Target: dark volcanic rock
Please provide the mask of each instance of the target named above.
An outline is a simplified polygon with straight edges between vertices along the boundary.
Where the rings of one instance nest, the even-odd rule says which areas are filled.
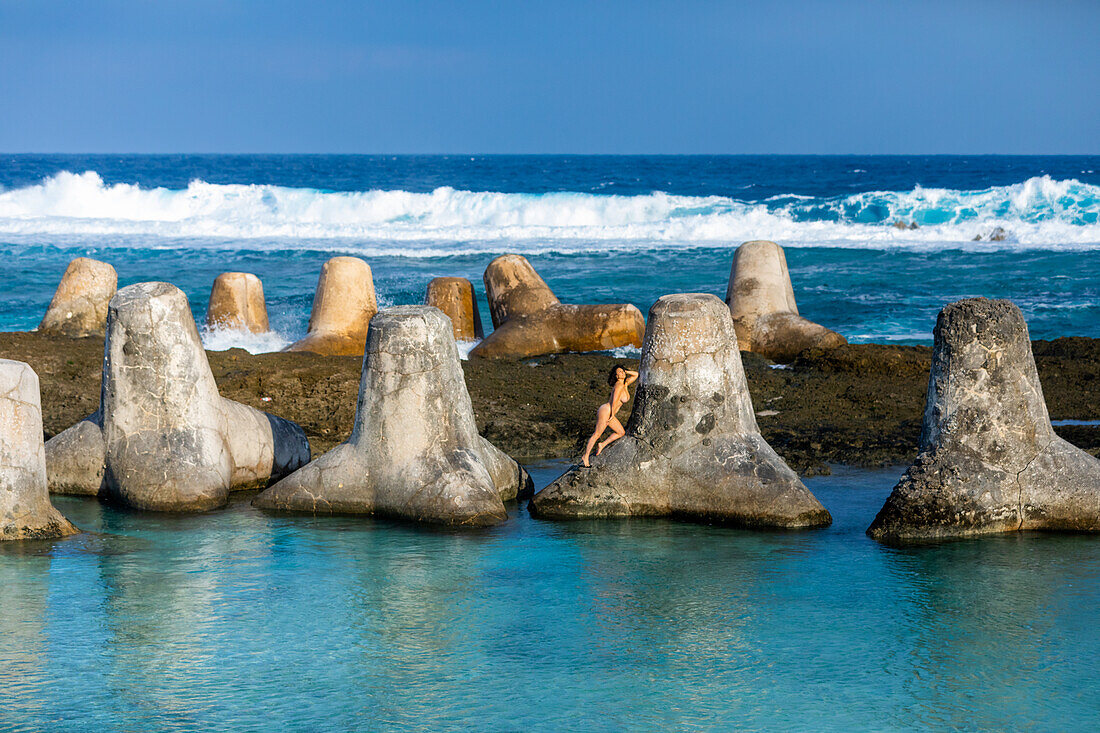
[[[789,367],[779,368],[761,356],[742,351],[741,356],[762,435],[793,469],[804,475],[827,471],[830,463],[870,466],[910,464],[915,459],[931,359],[931,348],[852,343],[835,349],[804,351]],[[580,455],[594,424],[596,408],[607,397],[606,373],[617,362],[636,369],[637,361],[593,353],[556,355],[520,360],[471,360],[462,364],[481,434],[510,455],[524,461]],[[323,357],[308,353],[250,354],[240,349],[207,353],[221,396],[294,421],[305,430],[315,457],[347,439],[353,426],[362,357]],[[29,332],[0,333],[0,355],[29,363],[40,375],[44,429],[48,438],[98,410],[103,338],[68,339]],[[1100,419],[1100,340],[1074,337],[1034,343],[1035,357],[1052,419]],[[1057,433],[1089,451],[1100,451],[1100,427],[1054,427]]]

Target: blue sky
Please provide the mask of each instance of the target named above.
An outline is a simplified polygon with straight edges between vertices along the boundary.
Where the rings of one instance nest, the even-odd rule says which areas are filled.
[[[174,0],[97,1],[0,0],[0,152],[657,153],[1099,153],[1100,137],[1100,2],[805,0],[801,2],[398,2]]]

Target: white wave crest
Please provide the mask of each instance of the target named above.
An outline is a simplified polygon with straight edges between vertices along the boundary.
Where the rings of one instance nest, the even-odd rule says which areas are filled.
[[[1018,184],[975,191],[921,188],[906,192],[868,192],[825,199],[793,194],[752,203],[721,196],[694,197],[660,193],[626,196],[573,193],[517,194],[437,189],[427,194],[402,191],[333,192],[262,185],[218,185],[195,180],[185,190],[149,189],[126,183],[106,185],[96,172],[62,172],[36,185],[0,192],[0,234],[10,241],[74,245],[180,246],[239,247],[345,250],[365,255],[431,256],[509,251],[529,253],[728,245],[759,238],[773,239],[788,246],[897,247],[929,248],[946,243],[984,249],[1024,248],[1089,249],[1100,247],[1100,187],[1078,181],[1036,177]],[[890,226],[895,221],[916,222],[919,228],[900,230]],[[1005,233],[1002,241],[987,241],[998,226]]]

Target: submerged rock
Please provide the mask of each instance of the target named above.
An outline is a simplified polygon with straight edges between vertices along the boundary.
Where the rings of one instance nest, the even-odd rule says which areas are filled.
[[[264,333],[270,330],[262,283],[255,274],[241,272],[229,272],[218,275],[213,284],[206,314],[206,324],[209,329],[244,331],[255,333]]]
[[[521,467],[478,434],[450,321],[440,310],[427,306],[403,306],[382,310],[371,322],[366,341],[355,422],[350,439],[258,495],[252,503],[260,508],[327,514],[373,514],[441,524],[476,526],[495,524],[508,518],[502,503],[530,490],[530,479]]]
[[[117,273],[110,264],[88,258],[80,257],[70,262],[56,290],[46,314],[38,326],[38,331],[47,334],[76,338],[104,334],[108,304],[115,293],[117,286]]]
[[[455,339],[461,341],[471,341],[482,338],[483,330],[476,297],[471,282],[465,278],[457,277],[436,277],[427,285],[426,304],[439,309],[451,319]]]
[[[484,278],[491,316],[495,330],[470,352],[471,357],[492,358],[518,358],[557,353],[605,350],[629,345],[640,346],[645,328],[643,316],[635,306],[627,304],[597,305],[563,305],[526,259],[518,255],[502,255],[491,262],[485,271]]]
[[[1100,531],[1100,461],[1055,435],[1048,416],[1023,315],[1011,301],[979,299],[962,300],[944,307],[936,321],[934,350],[917,459],[895,488],[867,532],[875,539],[896,542],[970,536],[1021,530]]]
[[[341,256],[332,258],[324,264],[315,294],[306,337],[288,346],[284,351],[306,351],[328,356],[335,355],[363,355],[366,334],[370,320],[378,310],[371,269],[367,263],[360,258]]]
[[[303,431],[296,424],[220,397],[184,293],[168,283],[150,282],[122,288],[109,305],[100,408],[95,414],[57,435],[46,444],[50,490],[56,493],[109,495],[134,508],[164,511],[201,511],[225,505],[230,489],[260,487],[309,461],[309,447]]]
[[[531,509],[537,516],[551,518],[663,516],[752,527],[812,527],[829,525],[831,516],[761,436],[754,416],[730,311],[715,295],[683,294],[662,296],[650,310],[634,407],[624,436],[593,458],[591,468],[576,466],[535,496]]]
[[[804,350],[810,348],[833,348],[846,344],[846,339],[837,333],[800,316],[796,303],[784,252],[776,243],[762,240],[743,243],[735,252],[726,298],[733,320],[741,350],[757,353],[775,361],[788,362]]]
[[[79,532],[50,502],[47,485],[38,376],[30,366],[22,362],[0,359],[0,540],[35,539],[51,539]]]

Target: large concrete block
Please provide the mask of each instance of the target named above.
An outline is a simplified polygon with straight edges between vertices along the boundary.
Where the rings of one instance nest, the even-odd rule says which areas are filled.
[[[507,518],[503,502],[529,490],[531,481],[524,470],[478,434],[449,319],[438,309],[426,306],[403,306],[383,310],[372,320],[367,338],[354,428],[349,440],[258,495],[253,505],[267,509],[327,514],[336,513],[381,515],[431,523],[473,526],[495,524]]]
[[[591,467],[576,466],[535,496],[531,507],[537,516],[551,518],[662,516],[751,527],[813,527],[829,525],[832,517],[759,434],[728,306],[711,294],[680,294],[661,297],[649,312],[635,404],[623,437],[592,459]]]

